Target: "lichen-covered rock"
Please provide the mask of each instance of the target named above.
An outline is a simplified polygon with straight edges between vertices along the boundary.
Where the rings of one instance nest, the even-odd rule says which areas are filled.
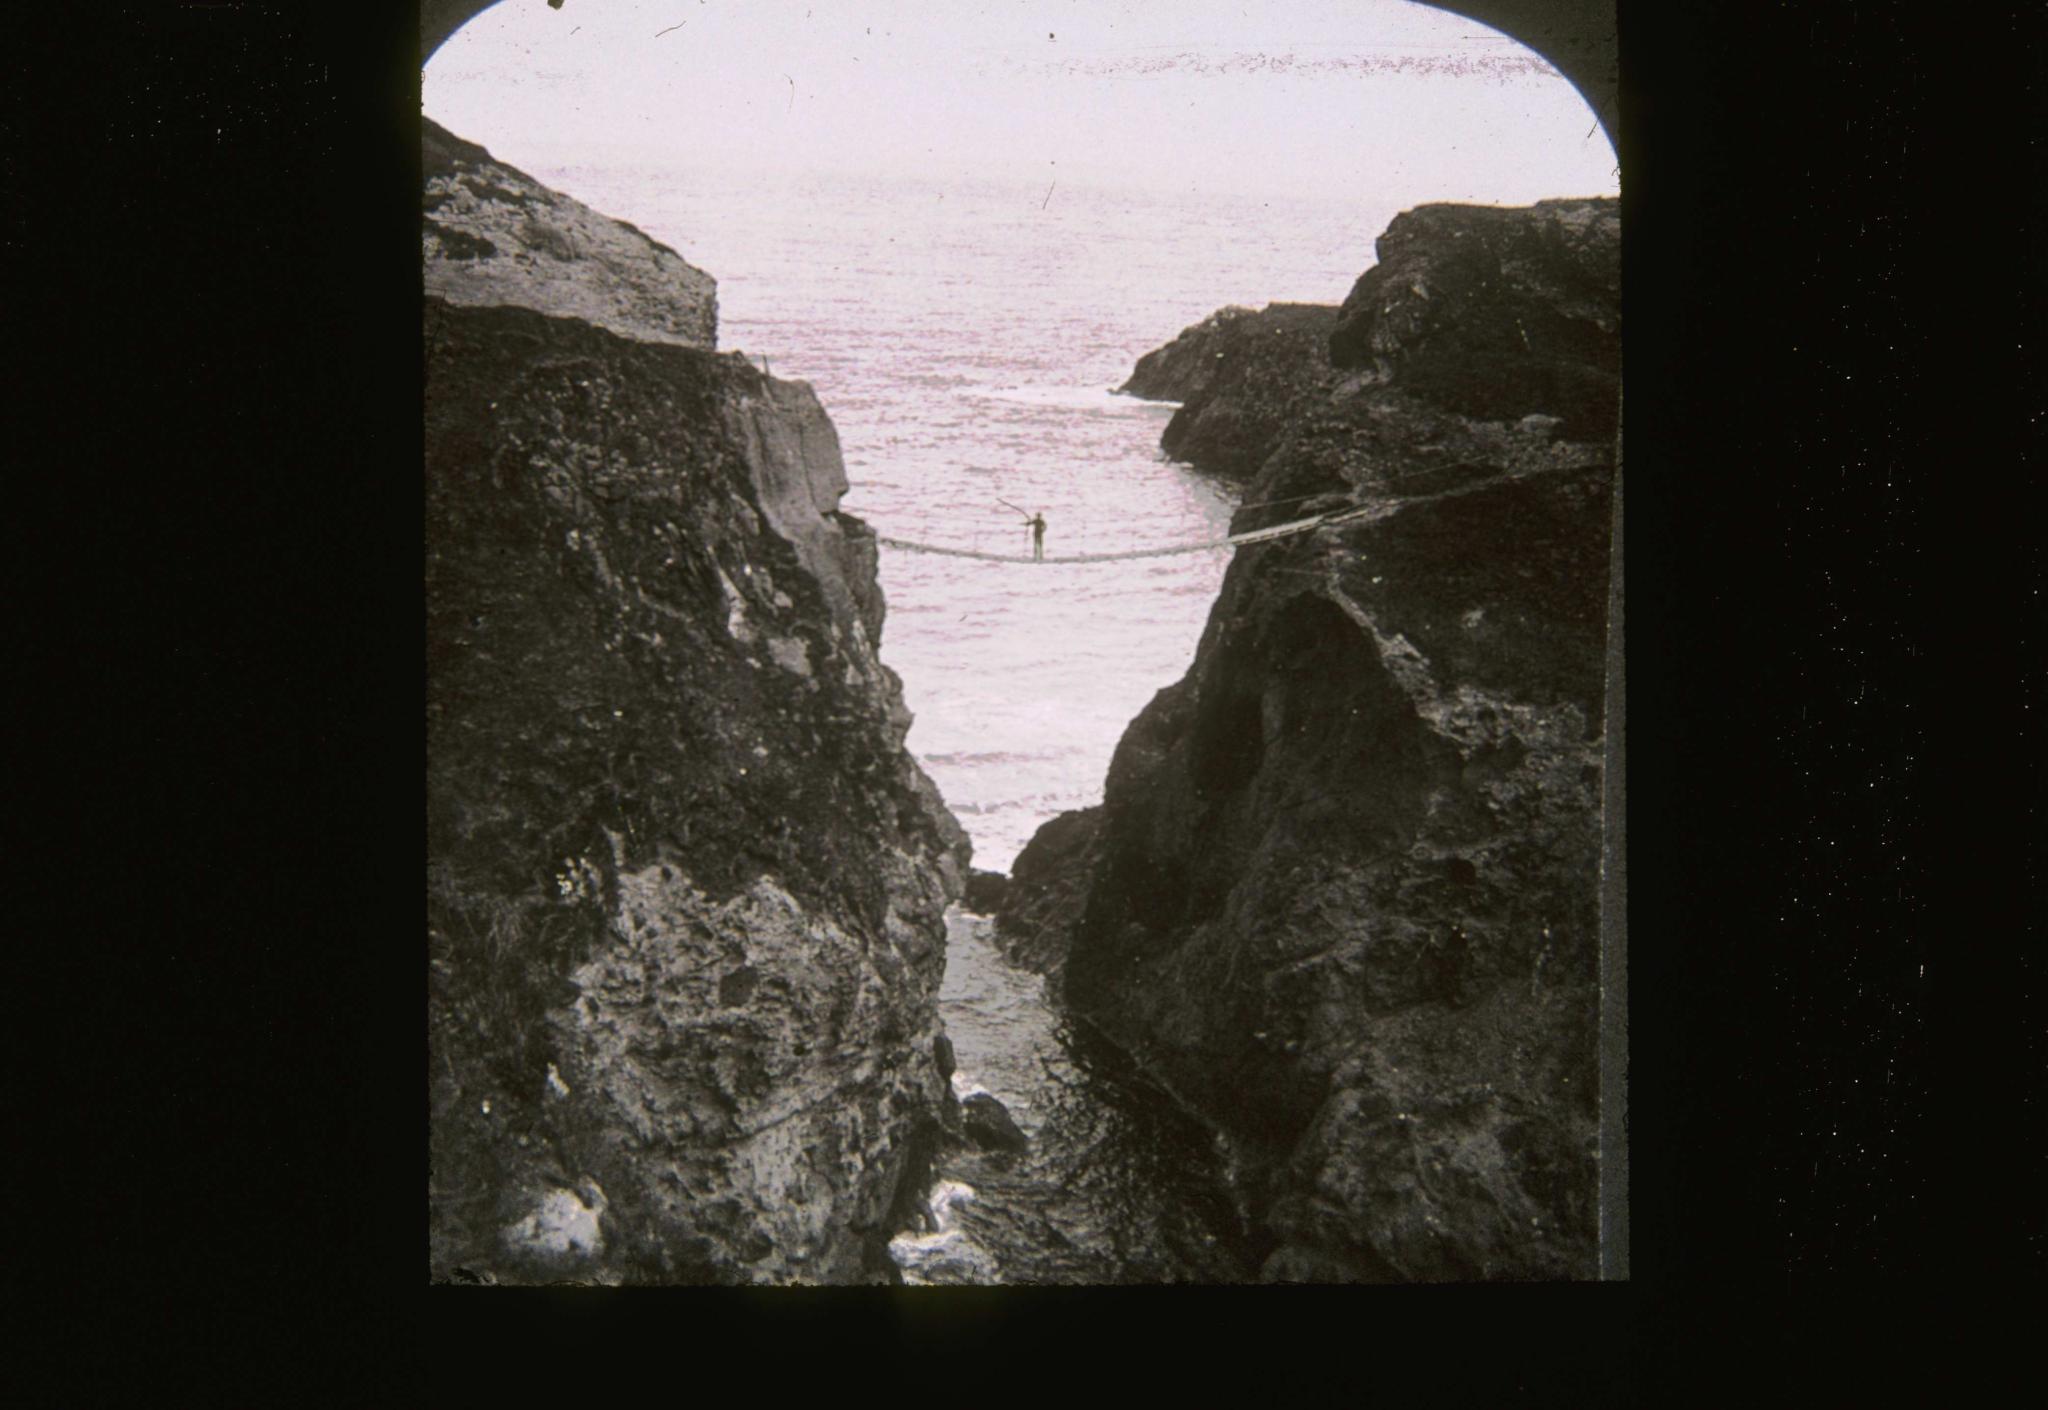
[[[1605,624],[1614,426],[1611,387],[1597,378],[1554,377],[1551,351],[1533,347],[1508,384],[1550,390],[1476,413],[1446,405],[1455,329],[1419,363],[1395,350],[1383,376],[1305,380],[1302,397],[1247,498],[1293,505],[1239,511],[1237,530],[1336,506],[1372,507],[1347,525],[1238,551],[1187,678],[1157,695],[1120,742],[1099,811],[1049,822],[1047,854],[1069,857],[1064,884],[1019,873],[1005,912],[1057,907],[1067,939],[1064,1001],[1137,1058],[1142,1069],[1228,1132],[1246,1206],[1268,1249],[1265,1277],[1303,1281],[1590,1278],[1597,1271],[1597,1029]],[[1497,248],[1520,252],[1510,306],[1552,298],[1560,321],[1618,340],[1619,314],[1587,293],[1604,286],[1582,242],[1556,272],[1530,267],[1560,219],[1544,208],[1486,212]],[[1400,246],[1398,263],[1438,269],[1466,258],[1462,221],[1416,221],[1394,223],[1449,243]],[[1504,367],[1484,289],[1470,289],[1458,325]],[[1599,371],[1618,351],[1585,346],[1581,366]]]
[[[564,1271],[583,1281],[840,1282],[893,1277],[885,1244],[952,1107],[936,1055],[945,907],[964,882],[968,842],[901,744],[910,717],[874,646],[882,613],[869,530],[836,508],[846,483],[830,424],[807,386],[767,379],[739,358],[619,336],[580,320],[428,299],[425,306],[431,1259],[436,1274],[528,1282]]]
[[[423,177],[422,249],[424,293],[461,305],[510,305],[580,319],[631,338],[715,349],[717,330],[716,284],[712,277],[627,223],[615,220],[546,187],[423,117]]]

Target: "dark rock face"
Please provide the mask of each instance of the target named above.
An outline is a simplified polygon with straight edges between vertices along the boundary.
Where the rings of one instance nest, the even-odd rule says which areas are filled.
[[[983,915],[994,914],[1001,906],[1009,888],[1010,878],[1000,873],[977,870],[971,872],[967,880],[963,902],[967,909]]]
[[[1455,361],[1447,329],[1412,391],[1398,348],[1385,377],[1308,382],[1303,401],[1247,498],[1302,497],[1287,510],[1240,510],[1238,530],[1349,503],[1373,508],[1351,524],[1238,551],[1188,677],[1156,696],[1119,744],[1099,814],[1068,814],[1041,833],[1060,878],[1033,877],[1021,855],[1009,908],[1055,912],[1068,936],[1063,994],[1156,1078],[1231,1134],[1272,1280],[1550,1279],[1596,1275],[1598,953],[1605,623],[1614,423],[1605,386],[1536,372],[1512,385],[1552,389],[1487,419],[1446,409],[1442,378]],[[1618,311],[1590,307],[1583,244],[1556,270],[1520,269],[1514,300],[1552,290],[1560,320],[1618,337]],[[1486,212],[1504,249],[1544,248],[1555,212]],[[1396,228],[1434,230],[1449,249],[1404,247],[1403,259],[1450,263],[1464,256],[1460,224],[1417,222],[1411,212]],[[1464,327],[1494,356],[1496,324],[1474,291]],[[1587,349],[1583,367],[1614,365],[1619,352]]]
[[[766,379],[741,360],[517,308],[461,306],[430,296],[425,306],[431,1269],[490,1281],[841,1282],[890,1277],[885,1241],[951,1111],[936,1009],[947,904],[965,881],[967,840],[900,743],[910,718],[874,646],[882,609],[867,526],[836,509],[846,481],[830,424],[807,385]]]
[[[1029,1140],[1000,1101],[988,1093],[977,1093],[960,1102],[964,1132],[968,1140],[986,1150],[1016,1153],[1028,1148]]]
[[[1103,809],[1099,806],[1060,815],[1042,826],[1013,863],[1010,887],[997,914],[996,940],[1000,949],[1014,962],[1039,973],[1055,974],[1063,969],[1075,927],[1079,922],[1088,897],[1089,881],[1100,858]]]
[[[1336,316],[1332,308],[1308,305],[1272,305],[1261,315],[1235,323],[1223,354],[1207,382],[1184,401],[1162,432],[1161,447],[1168,456],[1223,478],[1240,482],[1252,479],[1304,408],[1326,390],[1330,375],[1326,338]]]
[[[1546,201],[1525,209],[1448,205],[1425,206],[1397,217],[1376,243],[1378,263],[1359,278],[1344,303],[1328,347],[1337,368],[1362,369],[1375,381],[1398,380],[1405,390],[1466,416],[1503,420],[1541,411],[1566,415],[1566,435],[1591,436],[1614,421],[1619,369],[1619,201],[1612,199]]]
[[[1330,373],[1327,343],[1338,313],[1333,305],[1271,304],[1261,311],[1227,308],[1181,333],[1174,342],[1141,358],[1133,375],[1120,392],[1183,403],[1162,433],[1161,448],[1170,456],[1209,473],[1240,482],[1254,476],[1294,418],[1298,405],[1321,390]]]
[[[1234,306],[1222,308],[1198,324],[1183,330],[1173,341],[1140,357],[1130,378],[1115,392],[1150,400],[1184,401],[1201,390],[1213,376],[1217,365],[1225,355],[1233,332],[1241,323],[1260,317],[1256,310]]]

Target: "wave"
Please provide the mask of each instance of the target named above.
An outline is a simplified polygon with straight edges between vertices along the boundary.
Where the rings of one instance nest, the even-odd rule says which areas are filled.
[[[1117,395],[1106,388],[1063,386],[1035,386],[1027,385],[1003,388],[966,388],[960,394],[971,399],[1006,403],[1034,407],[1050,407],[1107,414],[1145,416],[1164,420],[1158,413],[1162,407],[1169,416],[1174,404],[1142,400]]]
[[[1007,751],[930,753],[917,755],[920,764],[953,767],[969,767],[978,765],[1045,761],[1071,754],[1073,750],[1063,750],[1055,753],[1042,751],[1024,752]]]
[[[999,1268],[991,1256],[967,1238],[953,1216],[954,1207],[975,1201],[977,1192],[963,1181],[941,1179],[928,1197],[924,1212],[927,1231],[898,1233],[888,1244],[889,1254],[902,1272],[905,1282],[913,1285],[990,1283],[999,1281]]]
[[[1054,794],[1013,795],[988,803],[947,798],[948,807],[955,814],[982,817],[1019,813],[1049,817],[1062,812],[1078,810],[1101,801],[1100,789],[1090,793],[1069,790]]]

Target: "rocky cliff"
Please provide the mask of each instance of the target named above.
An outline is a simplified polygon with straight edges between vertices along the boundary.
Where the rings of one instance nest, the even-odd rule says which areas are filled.
[[[1338,316],[1337,306],[1275,303],[1259,311],[1228,307],[1180,333],[1173,342],[1142,357],[1119,393],[1182,403],[1162,432],[1161,447],[1169,456],[1226,479],[1242,483],[1255,475],[1305,401],[1322,391],[1330,373],[1328,342]]]
[[[808,385],[763,377],[743,359],[681,344],[710,332],[703,285],[684,278],[661,307],[658,257],[630,268],[582,254],[537,286],[493,279],[424,303],[431,1273],[471,1281],[840,1282],[891,1278],[885,1247],[952,1099],[936,1056],[945,905],[963,885],[967,841],[901,744],[910,719],[877,648],[884,619],[872,531],[837,508],[846,484],[836,434]]]
[[[1214,374],[1216,363],[1225,356],[1233,333],[1242,324],[1259,318],[1257,310],[1229,305],[1179,333],[1172,341],[1140,357],[1130,378],[1114,392],[1120,394],[1152,400],[1183,402],[1203,388]]]
[[[1115,755],[1100,812],[1054,820],[1021,858],[1000,923],[1011,951],[1064,971],[1064,998],[1229,1138],[1246,1212],[1266,1243],[1265,1277],[1322,1281],[1593,1277],[1597,1270],[1597,1028],[1605,610],[1618,366],[1618,221],[1613,200],[1512,209],[1428,207],[1397,219],[1330,336],[1330,371],[1306,365],[1289,415],[1247,496],[1236,530],[1337,507],[1371,507],[1349,524],[1238,551],[1190,671],[1134,720]]]
[[[1499,420],[1540,413],[1564,416],[1563,433],[1591,439],[1613,430],[1620,365],[1619,207],[1613,199],[1551,200],[1523,209],[1449,205],[1425,206],[1398,216],[1376,243],[1377,264],[1361,276],[1344,302],[1329,341],[1330,358],[1338,368],[1361,369],[1368,383],[1397,381],[1407,391],[1464,415]]]
[[[423,118],[422,264],[425,293],[459,304],[517,306],[582,320],[634,339],[710,349],[717,345],[716,281],[629,224],[607,217],[494,159],[489,152]]]
[[[1062,974],[1074,931],[1084,913],[1095,871],[1103,853],[1104,809],[1099,806],[1063,813],[1042,826],[1013,861],[1010,876],[996,905],[998,946],[1011,961],[1055,978]]]

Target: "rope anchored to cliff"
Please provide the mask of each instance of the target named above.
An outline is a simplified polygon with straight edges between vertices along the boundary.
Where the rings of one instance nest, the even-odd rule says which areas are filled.
[[[878,543],[907,551],[1006,563],[1097,563],[1211,551],[1286,537],[1384,512],[1385,506],[1376,505],[1339,512],[1335,511],[1299,520],[1215,539],[1127,550],[1118,552],[1037,557],[994,553],[925,543],[878,535]]]
[[[1568,465],[1541,464],[1510,470],[1446,490],[1396,499],[1380,499],[1368,504],[1327,511],[1314,516],[1220,538],[1115,552],[1042,557],[1000,554],[906,540],[877,534],[878,543],[908,551],[1004,563],[1095,563],[1164,556],[1216,550],[1277,539],[1337,525],[1378,520],[1415,506],[1460,498],[1509,483],[1580,467]],[[1277,500],[1266,503],[1279,504],[1293,501]]]

